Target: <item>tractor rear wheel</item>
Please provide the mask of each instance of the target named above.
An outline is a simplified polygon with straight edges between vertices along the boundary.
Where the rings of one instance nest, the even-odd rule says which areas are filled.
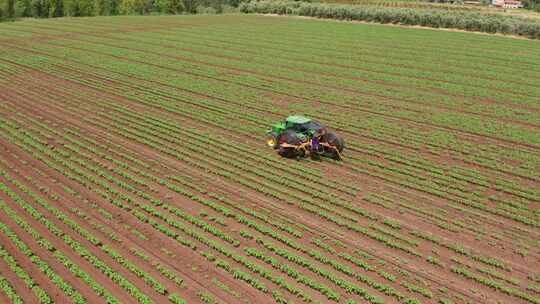
[[[340,158],[339,154],[340,153],[342,152],[345,147],[345,143],[343,139],[335,134],[336,133],[328,132],[330,133],[325,133],[321,138],[321,142],[326,143],[336,148],[338,152],[334,149],[329,148],[325,147],[324,149],[324,153],[325,155],[335,159],[339,159]]]

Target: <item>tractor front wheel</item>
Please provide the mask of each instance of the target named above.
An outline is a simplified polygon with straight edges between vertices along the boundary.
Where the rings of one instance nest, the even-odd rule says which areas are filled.
[[[268,146],[274,149],[277,149],[279,145],[278,138],[277,134],[276,134],[273,132],[267,137],[266,142]]]

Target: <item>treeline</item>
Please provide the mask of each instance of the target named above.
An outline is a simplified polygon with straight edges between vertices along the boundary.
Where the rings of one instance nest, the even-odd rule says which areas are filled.
[[[522,5],[523,3],[524,8],[534,10],[538,12],[540,12],[540,0],[522,0]]]
[[[345,20],[354,20],[381,23],[388,23],[408,25],[417,25],[438,28],[450,28],[491,33],[499,33],[525,36],[531,38],[540,39],[540,19],[524,18],[499,14],[493,14],[480,12],[435,10],[421,10],[406,8],[395,8],[349,5],[329,4],[288,1],[267,1],[263,0],[240,4],[240,11],[244,13],[252,13],[275,14],[294,15]]]
[[[0,19],[11,19],[24,17],[45,18],[72,16],[127,15],[168,14],[179,14],[186,13],[190,14],[203,12],[218,13],[237,7],[240,0],[0,0]]]

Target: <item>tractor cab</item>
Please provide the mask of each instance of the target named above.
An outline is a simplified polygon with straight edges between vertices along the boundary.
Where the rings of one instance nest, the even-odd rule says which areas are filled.
[[[319,123],[303,116],[289,116],[285,122],[285,128],[286,130],[290,129],[305,136],[310,137],[316,133],[320,133],[326,128]]]

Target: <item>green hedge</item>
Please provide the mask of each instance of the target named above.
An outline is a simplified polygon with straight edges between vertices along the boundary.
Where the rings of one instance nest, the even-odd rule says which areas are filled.
[[[409,8],[395,8],[348,5],[313,3],[289,1],[257,1],[240,4],[240,11],[244,13],[256,13],[271,14],[294,15],[345,20],[355,20],[382,23],[388,23],[408,25],[417,25],[438,28],[450,28],[491,33],[498,33],[518,35],[536,39],[540,39],[540,20],[477,12],[436,10],[417,10]]]

